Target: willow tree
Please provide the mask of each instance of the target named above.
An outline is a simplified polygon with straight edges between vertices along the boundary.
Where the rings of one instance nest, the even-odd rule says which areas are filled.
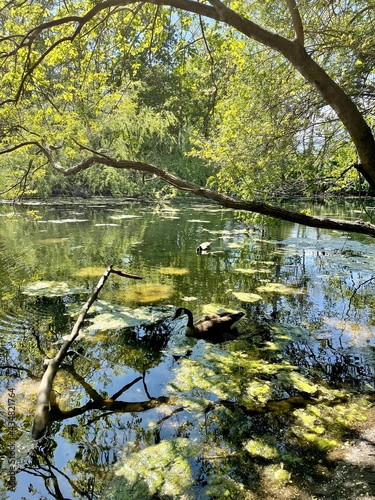
[[[136,34],[133,45],[141,45],[146,40],[152,50],[156,35],[161,36],[165,30],[166,12],[170,23],[181,16],[185,23],[194,22],[202,27],[202,37],[210,57],[213,57],[203,29],[203,19],[211,30],[229,29],[234,40],[250,40],[284,58],[336,116],[344,128],[357,153],[351,165],[375,190],[375,139],[364,111],[369,99],[355,99],[355,84],[351,92],[346,80],[328,73],[338,61],[346,64],[342,71],[352,72],[353,55],[361,61],[369,55],[368,40],[360,38],[356,25],[364,29],[372,23],[374,6],[371,1],[361,0],[336,6],[330,2],[301,0],[299,5],[293,0],[250,2],[211,0],[201,2],[190,0],[157,0],[142,2],[128,0],[43,2],[36,5],[31,1],[9,0],[0,11],[3,34],[0,41],[2,88],[1,92],[2,119],[5,124],[2,135],[2,154],[22,153],[31,170],[44,157],[45,164],[67,176],[75,175],[97,165],[150,173],[175,187],[215,201],[226,207],[255,212],[312,226],[345,230],[375,235],[375,226],[361,222],[347,223],[318,218],[288,211],[258,200],[249,200],[233,196],[233,189],[228,193],[196,185],[140,158],[119,157],[100,150],[73,126],[64,126],[63,114],[72,113],[74,99],[79,97],[80,85],[70,92],[65,88],[64,76],[70,83],[72,70],[83,86],[86,78],[85,63],[97,58],[97,70],[95,78],[90,74],[93,90],[101,98],[114,90],[109,84],[113,76],[111,56],[117,60],[121,45],[117,45],[111,55],[112,42],[130,31]],[[52,124],[56,131],[35,132],[28,122],[32,115],[34,120],[47,111],[57,115]],[[146,17],[153,28],[147,34],[143,26]],[[56,106],[54,99],[61,100],[61,94],[65,94],[66,104]],[[181,35],[181,43],[187,44],[185,30]],[[125,61],[129,49],[127,45],[121,57]],[[29,113],[22,117],[25,102]],[[109,49],[97,52],[100,45]],[[117,107],[112,103],[109,114]]]

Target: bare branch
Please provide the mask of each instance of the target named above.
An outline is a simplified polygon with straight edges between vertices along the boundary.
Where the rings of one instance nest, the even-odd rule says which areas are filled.
[[[220,20],[224,20],[227,9],[227,7],[219,0],[210,0],[210,3],[213,5],[214,9],[217,13],[220,19]]]
[[[52,389],[52,384],[59,367],[70,347],[78,335],[81,327],[88,311],[100,292],[111,272],[111,265],[106,271],[99,281],[94,291],[82,308],[77,320],[70,335],[54,358],[49,363],[47,369],[44,373],[39,389],[37,397],[37,402],[32,431],[32,437],[39,440],[44,434],[49,420],[50,400],[50,396]]]
[[[16,145],[3,150],[0,150],[0,155],[7,154],[14,151],[30,145],[34,145],[40,148],[40,143],[37,141],[25,141],[27,142],[20,143]]]
[[[124,273],[124,272],[120,270],[116,270],[112,268],[111,272],[113,273],[111,274],[116,274],[122,277],[124,277],[137,280],[142,280],[143,278],[139,276],[135,275],[127,274],[129,273]]]
[[[101,157],[110,159],[112,158],[108,156],[102,152],[98,151],[95,150],[85,145],[84,145],[73,138],[72,139],[72,140],[80,149],[88,151],[96,155],[103,156]]]
[[[157,20],[159,14],[160,6],[157,6],[153,18],[152,26],[151,31],[151,38],[150,40],[149,47],[150,61],[152,58],[152,51],[155,33],[155,31]]]
[[[211,81],[214,88],[211,98],[210,108],[208,110],[207,115],[204,120],[204,122],[208,122],[208,116],[214,112],[217,96],[219,91],[218,86],[216,82],[216,78],[214,74],[214,65],[215,61],[207,39],[205,34],[205,30],[201,15],[199,15],[199,20],[201,32],[205,47],[209,56],[210,62],[210,67]]]
[[[143,172],[142,179],[142,183],[145,184],[147,182],[152,181],[158,178],[157,175],[154,174],[150,177],[148,177],[146,178],[144,173]]]
[[[369,5],[371,6],[367,6],[356,12],[354,16],[352,18],[349,23],[349,25],[353,24],[358,18],[358,17],[362,16],[362,15],[370,10],[374,10],[375,8],[373,5]]]

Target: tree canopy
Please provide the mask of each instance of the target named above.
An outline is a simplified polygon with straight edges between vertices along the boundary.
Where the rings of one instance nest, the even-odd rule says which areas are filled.
[[[273,200],[294,195],[309,195],[325,192],[359,193],[375,188],[374,98],[374,4],[373,0],[345,1],[336,6],[325,0],[315,2],[288,0],[277,2],[204,1],[180,0],[139,2],[130,0],[33,2],[26,0],[7,0],[0,7],[2,34],[0,38],[0,121],[0,177],[3,195],[102,194],[168,194],[170,185],[216,201],[222,205],[312,225],[375,235],[375,226],[361,222],[339,223],[288,211],[269,204]],[[167,182],[145,182],[150,174]]]

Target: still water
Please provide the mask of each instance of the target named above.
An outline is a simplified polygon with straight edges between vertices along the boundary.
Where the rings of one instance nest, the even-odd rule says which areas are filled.
[[[375,357],[374,294],[375,254],[373,238],[303,227],[290,223],[258,220],[256,224],[242,222],[233,211],[200,202],[159,207],[126,201],[108,202],[97,200],[82,204],[55,203],[16,206],[3,205],[0,210],[0,275],[1,403],[2,421],[0,431],[2,463],[1,490],[6,498],[98,498],[121,499],[176,498],[257,498],[256,494],[278,499],[276,491],[293,489],[294,499],[310,493],[312,481],[324,484],[327,474],[321,472],[329,450],[339,445],[350,424],[360,420],[363,412],[356,398],[373,394]],[[69,334],[82,307],[108,265],[144,279],[136,281],[111,275],[85,322],[81,337],[76,341],[55,380],[51,398],[55,415],[45,438],[35,443],[30,435],[44,359],[56,355],[63,337]],[[245,312],[238,339],[218,344],[184,337],[185,317],[173,320],[174,311],[181,306],[191,309],[195,317],[226,309]],[[359,217],[352,204],[310,206],[312,213],[349,219]],[[202,241],[212,241],[211,252],[198,256],[195,250]]]

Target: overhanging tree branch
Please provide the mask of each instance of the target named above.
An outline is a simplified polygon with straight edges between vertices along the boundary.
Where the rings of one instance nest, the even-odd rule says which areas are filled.
[[[82,149],[90,151],[93,155],[66,169],[54,161],[51,149],[40,145],[41,150],[47,157],[54,169],[66,176],[70,176],[75,175],[86,170],[94,165],[104,165],[123,170],[131,170],[145,173],[149,173],[156,176],[177,189],[187,191],[194,195],[214,201],[224,207],[240,211],[248,211],[275,218],[301,224],[312,227],[358,233],[370,236],[375,238],[375,225],[361,221],[350,222],[313,216],[276,207],[264,202],[252,201],[242,201],[214,190],[202,187],[182,179],[152,164],[138,161],[124,160],[119,160],[98,152],[75,141]]]

